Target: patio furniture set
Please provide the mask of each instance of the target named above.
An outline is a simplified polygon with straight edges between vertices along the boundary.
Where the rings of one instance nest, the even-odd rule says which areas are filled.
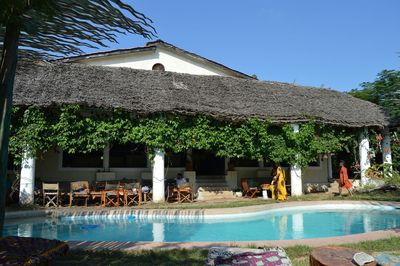
[[[83,201],[84,206],[88,206],[88,201],[92,202],[103,207],[136,206],[152,201],[152,191],[150,186],[143,185],[135,180],[124,180],[122,181],[102,181],[94,182],[91,187],[88,181],[60,182],[52,183],[42,182],[42,188],[36,191],[36,197],[41,204],[46,207],[73,206]],[[166,185],[166,198],[167,202],[193,202],[193,193],[191,187],[179,187],[175,185]]]
[[[133,206],[139,206],[145,201],[151,201],[151,189],[146,186],[142,186],[139,182],[123,181],[111,182],[106,181],[96,182],[90,187],[88,181],[76,181],[72,182],[69,182],[69,190],[66,186],[68,185],[64,182],[50,183],[42,182],[42,189],[37,191],[38,197],[42,202],[43,206],[48,207],[68,206],[70,207],[82,201],[86,207],[89,201],[93,202],[97,205],[104,207]]]

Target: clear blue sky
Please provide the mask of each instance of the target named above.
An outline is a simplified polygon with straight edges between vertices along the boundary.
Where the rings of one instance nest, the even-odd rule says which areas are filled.
[[[199,1],[177,0],[125,0],[153,20],[159,38],[187,50],[211,59],[248,74],[256,74],[259,79],[289,82],[296,82],[297,84],[328,87],[338,90],[344,91],[359,87],[360,82],[374,80],[377,73],[384,69],[398,69],[400,62],[400,0],[246,0],[203,0]],[[123,48],[144,45],[147,39],[135,36],[120,36],[120,43],[111,48]]]

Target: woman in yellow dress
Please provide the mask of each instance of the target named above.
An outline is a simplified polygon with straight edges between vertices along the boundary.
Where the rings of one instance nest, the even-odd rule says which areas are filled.
[[[287,199],[286,181],[284,169],[281,167],[279,163],[276,163],[274,169],[276,169],[276,173],[273,179],[271,186],[272,198],[281,201],[283,201]]]

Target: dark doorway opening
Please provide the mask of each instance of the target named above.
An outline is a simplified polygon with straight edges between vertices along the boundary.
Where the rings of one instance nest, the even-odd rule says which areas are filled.
[[[225,174],[225,158],[221,157],[217,157],[214,152],[207,151],[201,150],[193,150],[192,155],[194,171],[196,171],[196,176],[221,176]]]

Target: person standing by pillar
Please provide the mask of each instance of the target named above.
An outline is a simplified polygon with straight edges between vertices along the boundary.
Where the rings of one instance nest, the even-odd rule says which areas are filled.
[[[339,195],[343,194],[342,193],[342,189],[343,187],[347,189],[348,193],[352,196],[352,184],[348,177],[348,173],[347,169],[344,165],[344,161],[342,160],[341,159],[339,164],[341,168],[340,167],[339,185]]]

